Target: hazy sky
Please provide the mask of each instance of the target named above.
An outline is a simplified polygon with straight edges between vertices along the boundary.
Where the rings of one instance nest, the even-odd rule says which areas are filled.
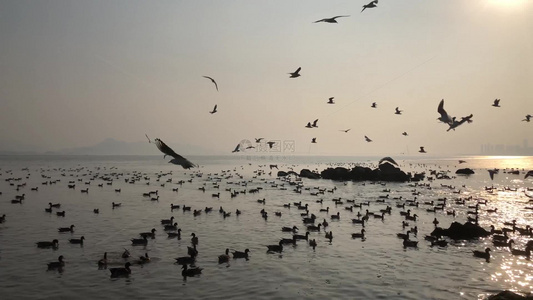
[[[50,150],[93,145],[109,137],[129,142],[145,140],[144,133],[171,143],[193,144],[220,151],[231,151],[240,140],[258,137],[274,140],[293,140],[298,153],[344,155],[416,153],[420,145],[433,154],[478,153],[481,144],[522,144],[525,138],[533,146],[533,123],[522,122],[526,114],[533,114],[533,0],[449,0],[445,1],[379,0],[378,7],[360,12],[366,1],[271,0],[149,1],[0,0],[0,143],[26,143]],[[447,125],[438,122],[437,104],[444,98],[447,112],[458,117],[474,114],[473,122],[446,133]],[[333,24],[312,22],[337,15],[351,15]],[[301,78],[289,79],[288,73],[294,71],[301,66]],[[308,129],[303,126],[317,118],[319,128]],[[501,109],[490,106],[495,98],[501,98]],[[204,75],[211,76],[218,82],[219,93],[214,86]],[[328,97],[335,97],[336,105],[326,105]],[[396,106],[403,110],[402,116],[393,114]],[[216,103],[219,112],[209,114]],[[371,102],[377,102],[378,109],[370,108]],[[365,142],[364,135],[369,136],[374,142]],[[318,144],[309,143],[314,136]],[[350,128],[348,134],[338,131]]]

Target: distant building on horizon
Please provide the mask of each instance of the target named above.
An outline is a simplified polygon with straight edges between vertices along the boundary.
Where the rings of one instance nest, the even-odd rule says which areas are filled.
[[[494,145],[489,143],[481,145],[480,150],[481,155],[505,155],[528,156],[533,156],[533,147],[529,147],[528,143],[528,139],[524,139],[522,145],[510,145],[498,144]]]

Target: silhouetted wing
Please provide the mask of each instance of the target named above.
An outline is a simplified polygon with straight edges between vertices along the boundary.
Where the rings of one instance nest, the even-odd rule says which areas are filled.
[[[195,165],[180,155],[175,152],[168,146],[162,141],[158,138],[157,137],[154,141],[159,150],[165,154],[174,158],[175,159],[170,162],[181,165],[182,167],[187,169],[193,167],[195,167]]]
[[[149,137],[148,137],[146,133],[145,135],[147,138],[149,142],[150,144],[151,142],[151,141]]]
[[[213,111],[216,111],[217,109],[217,105],[215,105]]]
[[[208,76],[203,76],[203,77],[211,80],[215,85],[217,92],[218,90],[218,86],[215,80],[212,78]]]
[[[381,164],[383,162],[388,162],[390,163],[398,166],[398,164],[390,157],[385,157],[381,159],[380,158],[379,164]]]
[[[313,126],[315,126],[316,128],[318,120],[317,118],[313,123],[312,127]]]
[[[336,16],[330,19],[334,19],[342,17],[349,17],[349,15],[342,15],[340,16]]]
[[[299,73],[301,69],[301,67],[300,67],[293,73]]]
[[[438,112],[441,116],[440,120],[445,123],[452,125],[452,121],[450,117],[444,109],[444,99],[442,99],[441,102],[440,102],[437,110]]]
[[[322,20],[318,20],[313,23],[315,23],[322,22],[328,19],[320,19]],[[296,73],[299,71],[294,72]]]

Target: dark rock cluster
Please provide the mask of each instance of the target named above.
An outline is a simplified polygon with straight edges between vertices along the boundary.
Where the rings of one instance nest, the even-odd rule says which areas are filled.
[[[477,225],[470,222],[466,222],[465,224],[461,224],[457,222],[453,222],[448,229],[444,229],[439,227],[434,230],[431,234],[433,236],[447,236],[452,239],[457,240],[467,240],[472,239],[489,236],[492,233]]]

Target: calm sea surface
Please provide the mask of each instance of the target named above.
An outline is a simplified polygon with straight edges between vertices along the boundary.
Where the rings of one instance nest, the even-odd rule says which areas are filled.
[[[277,169],[270,170],[269,164],[277,164],[280,170],[323,169],[329,166],[347,166],[347,162],[376,166],[380,157],[251,157],[247,156],[221,157],[187,157],[201,167],[190,171],[170,164],[159,156],[0,156],[0,215],[5,214],[7,219],[0,227],[0,299],[161,299],[166,298],[201,299],[484,299],[488,294],[507,289],[523,293],[533,291],[533,262],[523,257],[513,256],[507,248],[493,247],[491,238],[469,241],[451,241],[446,248],[433,247],[423,238],[434,229],[433,219],[438,218],[439,226],[447,228],[453,221],[466,222],[468,205],[475,205],[475,200],[467,201],[466,206],[455,204],[454,199],[461,197],[487,200],[487,205],[480,205],[479,224],[488,229],[491,224],[500,229],[506,221],[516,220],[518,228],[533,224],[532,198],[533,178],[524,179],[524,170],[533,170],[533,157],[397,158],[401,168],[407,171],[449,170],[452,177],[458,168],[469,167],[476,171],[474,175],[430,182],[431,189],[407,183],[372,184],[368,182],[342,182],[303,179],[304,190],[299,195],[289,183],[276,178]],[[281,227],[297,225],[300,234],[306,234],[301,213],[296,207],[284,208],[282,204],[300,202],[322,221],[329,221],[328,231],[334,233],[332,242],[325,238],[325,230],[308,235],[318,243],[314,251],[304,239],[295,246],[285,246],[281,254],[266,253],[266,245],[277,244],[281,238],[290,238],[292,234],[281,231]],[[418,234],[410,238],[419,241],[418,248],[404,248],[396,233],[405,232],[397,203],[414,198],[413,191],[418,193],[419,208],[410,209],[420,217],[417,222],[409,221],[411,227],[418,226]],[[331,199],[339,197],[343,200],[370,201],[361,211],[377,212],[390,204],[393,212],[382,220],[371,218],[366,226],[366,240],[352,239],[351,234],[361,232],[361,225],[351,223],[360,209],[346,210],[350,203],[336,205]],[[181,266],[174,263],[176,257],[187,256],[187,247],[191,245],[191,232],[199,237],[197,265],[203,269],[201,276],[183,279]],[[121,267],[126,262],[120,256],[126,247],[131,252],[132,274],[127,278],[111,279],[109,269],[99,269],[96,262],[108,252],[109,267]],[[218,257],[227,249],[243,251],[250,248],[250,260],[230,259],[229,264],[218,264]],[[168,238],[160,221],[173,216],[182,230],[181,240]],[[148,240],[147,246],[132,246],[130,240],[153,228],[157,229],[155,238]],[[171,203],[190,206],[195,210],[213,207],[212,212],[194,217],[192,211],[170,210]],[[447,197],[445,211],[427,212],[424,203]],[[59,255],[64,255],[66,264],[62,272],[47,270],[47,262],[57,261]],[[523,249],[532,236],[521,236],[516,232],[510,234],[515,243],[514,248]],[[484,250],[487,246],[493,250],[490,262],[472,256],[472,250]],[[59,249],[39,249],[35,242],[59,239]],[[259,187],[263,188],[257,194],[245,193],[232,198],[228,190],[247,191]],[[151,262],[143,265],[135,264],[137,258],[146,253],[151,257]],[[158,190],[159,201],[152,201],[142,193]],[[86,237],[83,246],[70,244],[68,239]],[[74,233],[59,233],[57,228],[75,225]],[[52,213],[45,212],[49,202],[62,204]],[[26,195],[22,204],[11,204],[16,195]],[[505,173],[504,168],[519,168],[520,175]],[[492,181],[487,170],[501,168]],[[336,190],[315,196],[316,188]],[[126,181],[140,173],[141,179],[132,184]],[[219,212],[220,207],[232,214],[226,219]],[[386,203],[377,203],[378,197],[387,194]],[[268,219],[261,218],[261,208],[268,212]],[[484,187],[493,185],[496,189],[490,194]],[[446,214],[446,210],[456,210],[456,217]],[[75,189],[68,189],[69,180],[75,182]],[[65,217],[56,216],[56,211],[65,211]],[[330,219],[339,211],[341,220]],[[112,210],[112,202],[123,204]],[[109,186],[103,177],[113,178]],[[235,215],[236,208],[243,212],[239,217]],[[5,181],[9,178],[22,178],[18,181]],[[468,161],[459,166],[459,158]],[[497,207],[497,213],[486,212]],[[211,196],[220,192],[220,199]],[[265,199],[265,204],[258,203],[258,199]],[[319,212],[328,207],[330,212]],[[100,214],[92,213],[98,207]]]

